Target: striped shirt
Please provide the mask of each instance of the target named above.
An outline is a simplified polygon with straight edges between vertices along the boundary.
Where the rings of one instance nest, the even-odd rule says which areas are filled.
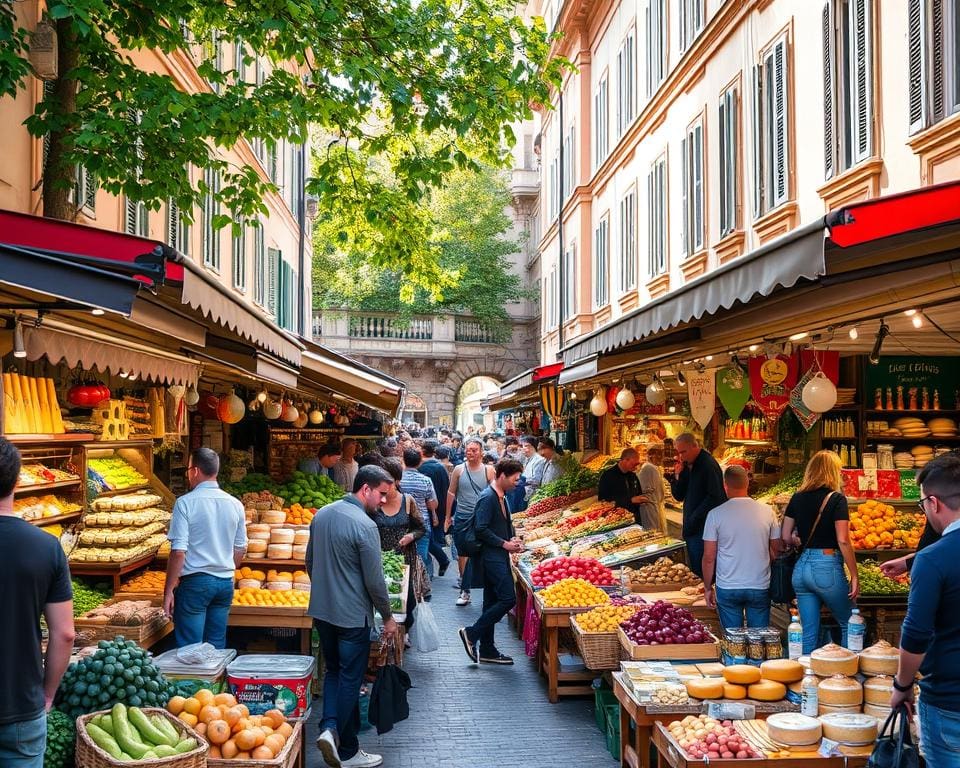
[[[431,500],[437,501],[437,496],[432,481],[418,470],[407,468],[403,472],[399,487],[400,491],[413,497],[420,512],[424,519],[425,526],[429,534],[432,524],[432,517],[426,503]]]

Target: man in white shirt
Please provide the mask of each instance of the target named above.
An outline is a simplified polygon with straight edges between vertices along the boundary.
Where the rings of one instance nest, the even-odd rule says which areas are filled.
[[[221,490],[217,482],[219,458],[216,452],[208,448],[199,448],[192,453],[188,463],[187,480],[192,490],[177,500],[174,506],[168,538],[171,542],[163,603],[164,611],[174,619],[175,645],[179,647],[206,641],[221,650],[225,647],[227,621],[233,598],[234,571],[241,566],[247,544],[244,509],[240,501]]]
[[[344,438],[340,446],[341,452],[340,459],[330,467],[329,474],[332,480],[343,489],[345,493],[351,493],[359,467],[354,458],[358,447],[357,441],[352,438]]]
[[[770,563],[780,548],[780,529],[772,508],[748,497],[749,478],[744,467],[733,465],[724,470],[723,483],[728,500],[708,513],[704,530],[703,578],[707,605],[717,610],[722,628],[743,627],[745,614],[747,627],[769,627],[770,605],[769,595]]]

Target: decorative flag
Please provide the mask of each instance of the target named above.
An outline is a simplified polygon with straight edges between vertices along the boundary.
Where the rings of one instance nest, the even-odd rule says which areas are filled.
[[[564,392],[557,386],[550,384],[544,384],[539,387],[541,404],[545,413],[553,419],[561,418],[566,400]]]
[[[797,356],[778,355],[769,359],[765,356],[751,357],[749,363],[750,385],[753,398],[764,414],[770,424],[775,424],[789,404],[791,391],[797,382]]]
[[[812,411],[803,403],[802,396],[803,389],[817,371],[816,366],[810,366],[791,391],[790,398],[790,407],[803,427],[808,431],[815,425],[821,414]]]
[[[838,351],[816,350],[811,350],[805,349],[800,351],[800,362],[798,370],[803,371],[808,371],[812,366],[819,365],[820,369],[835,386],[839,385],[839,365],[840,355]]]
[[[748,374],[746,370],[738,364],[732,364],[716,371],[716,391],[719,399],[730,419],[737,420],[751,397]]]
[[[686,374],[689,402],[692,416],[703,430],[709,424],[716,410],[716,369],[712,368],[699,372],[694,371]]]

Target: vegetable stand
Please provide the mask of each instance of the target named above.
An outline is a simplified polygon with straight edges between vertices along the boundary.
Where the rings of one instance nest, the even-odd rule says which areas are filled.
[[[236,604],[231,606],[227,625],[234,627],[275,628],[285,628],[297,630],[300,638],[300,652],[305,655],[311,655],[311,634],[313,623],[312,618],[306,614],[306,608],[271,606],[267,607],[253,606],[241,606]]]
[[[548,699],[551,703],[556,703],[561,696],[588,695],[593,694],[592,683],[595,673],[586,669],[579,671],[561,671],[559,658],[560,648],[560,632],[571,628],[570,616],[590,610],[590,607],[576,608],[547,608],[534,592],[533,598],[540,621],[540,641],[538,647],[537,664],[539,669],[547,677]]]

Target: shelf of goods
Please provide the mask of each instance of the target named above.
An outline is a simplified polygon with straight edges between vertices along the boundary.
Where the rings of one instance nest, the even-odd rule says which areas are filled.
[[[101,605],[74,619],[77,633],[83,633],[86,644],[91,645],[102,640],[111,640],[119,635],[135,642],[147,650],[173,631],[173,623],[164,613],[162,607],[162,596],[139,596],[118,594]]]
[[[22,464],[14,501],[14,513],[37,526],[55,526],[45,530],[58,536],[62,530],[59,524],[75,522],[82,513],[86,491],[82,480],[84,469],[84,455],[81,442],[77,440],[61,439],[52,444],[39,440],[39,435],[26,440],[21,436],[11,436],[11,440],[18,444],[21,454]]]
[[[289,477],[297,468],[300,460],[306,457],[316,457],[319,447],[329,443],[338,443],[343,435],[343,428],[325,428],[305,429],[270,429],[268,442],[269,474],[275,477]]]

